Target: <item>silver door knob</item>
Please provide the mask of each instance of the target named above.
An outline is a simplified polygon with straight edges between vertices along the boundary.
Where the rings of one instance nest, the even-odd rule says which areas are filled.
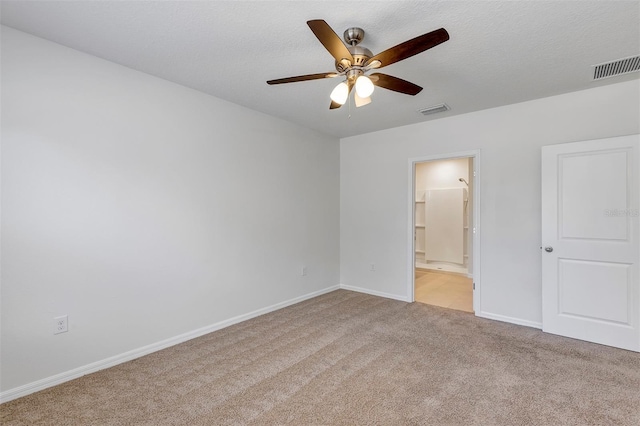
[[[553,252],[553,247],[549,246],[548,246],[543,249],[547,252]]]

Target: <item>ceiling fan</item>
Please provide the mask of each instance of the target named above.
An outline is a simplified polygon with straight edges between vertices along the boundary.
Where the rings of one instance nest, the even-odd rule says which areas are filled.
[[[368,49],[359,45],[365,34],[364,30],[356,27],[348,28],[343,35],[346,45],[324,20],[311,20],[306,23],[318,39],[335,59],[335,67],[337,72],[332,72],[304,75],[266,81],[271,85],[335,77],[345,77],[345,79],[334,88],[330,96],[331,100],[330,109],[340,108],[346,101],[355,86],[354,98],[356,107],[364,106],[371,102],[370,96],[373,92],[375,86],[413,96],[421,91],[422,87],[402,79],[381,73],[373,73],[367,76],[369,71],[383,67],[408,58],[438,45],[448,40],[450,36],[445,29],[441,28],[411,39],[375,55]]]

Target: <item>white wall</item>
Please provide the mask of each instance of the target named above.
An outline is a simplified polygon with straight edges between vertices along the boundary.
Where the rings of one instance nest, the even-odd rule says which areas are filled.
[[[339,276],[339,144],[337,140],[163,80],[3,27],[2,32],[2,310],[1,387],[4,391],[266,307],[338,285]],[[53,336],[53,316],[69,314],[69,333]],[[301,265],[308,265],[308,276],[300,276]]]
[[[341,284],[379,294],[384,294],[401,299],[407,298],[410,278],[408,251],[409,166],[407,159],[480,149],[480,201],[481,275],[480,315],[537,326],[541,323],[540,182],[540,146],[640,133],[640,81],[636,80],[562,95],[343,139],[340,152],[341,222]],[[370,271],[370,263],[376,263],[375,272]]]

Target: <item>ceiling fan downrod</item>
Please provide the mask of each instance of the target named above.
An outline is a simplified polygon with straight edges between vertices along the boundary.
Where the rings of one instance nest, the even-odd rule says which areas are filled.
[[[365,35],[365,31],[361,28],[357,27],[351,27],[344,31],[343,36],[344,40],[346,41],[347,45],[354,46],[358,44],[363,40]]]
[[[356,27],[351,27],[343,32],[343,37],[347,45],[347,49],[351,53],[353,60],[344,59],[335,62],[336,70],[340,73],[345,73],[355,67],[355,69],[359,69],[363,68],[368,60],[373,57],[373,53],[368,49],[359,45],[364,38],[365,32],[362,28]]]

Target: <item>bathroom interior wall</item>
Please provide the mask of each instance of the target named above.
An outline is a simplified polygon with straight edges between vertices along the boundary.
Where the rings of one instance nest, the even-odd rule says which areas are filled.
[[[468,195],[468,186],[458,179],[462,178],[469,182],[470,171],[469,173],[470,158],[453,158],[448,159],[428,161],[415,164],[415,170],[416,176],[415,199],[421,201],[425,199],[425,192],[431,190],[438,190],[458,188],[464,189]],[[431,243],[426,236],[431,230],[423,227],[416,227],[416,261],[422,264],[433,261],[425,258],[424,251],[435,251],[433,246],[426,246]],[[425,213],[426,203],[416,202],[415,224],[425,224]],[[468,256],[469,250],[468,228],[462,231],[465,235],[463,255]],[[470,208],[468,204],[463,212],[465,224],[468,224]],[[467,256],[462,263],[465,267],[469,264]],[[443,220],[449,217],[453,215],[444,215]]]
[[[469,181],[469,158],[453,158],[451,159],[437,160],[424,162],[416,164],[416,192],[434,189],[467,188],[464,182],[461,182],[457,179],[463,178]]]

